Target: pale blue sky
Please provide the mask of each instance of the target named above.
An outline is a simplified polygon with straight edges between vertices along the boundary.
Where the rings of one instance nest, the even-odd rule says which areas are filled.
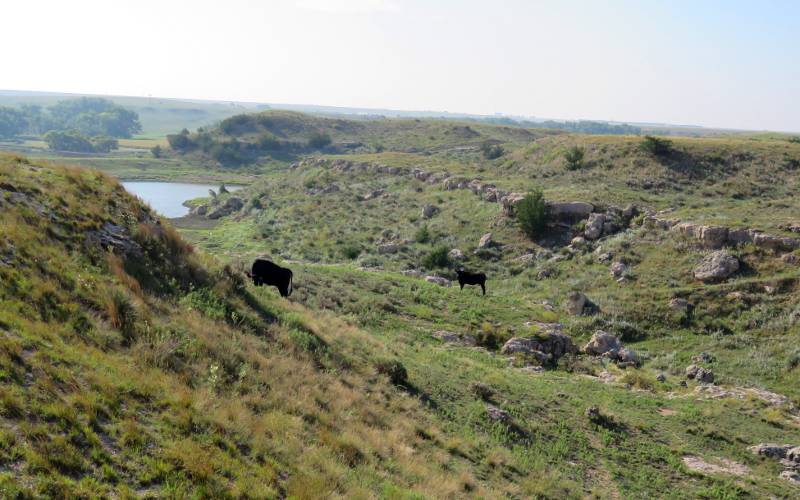
[[[481,113],[496,113],[574,119],[662,122],[720,127],[800,131],[800,1],[510,1],[324,0],[266,1],[73,0],[69,1],[9,0],[0,7],[5,22],[0,34],[3,59],[0,88],[130,95],[137,95]]]

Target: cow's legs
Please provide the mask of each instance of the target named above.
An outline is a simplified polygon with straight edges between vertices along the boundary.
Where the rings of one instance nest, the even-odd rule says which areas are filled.
[[[482,283],[480,283],[480,285],[482,289],[483,295],[487,294],[486,293],[485,285]]]

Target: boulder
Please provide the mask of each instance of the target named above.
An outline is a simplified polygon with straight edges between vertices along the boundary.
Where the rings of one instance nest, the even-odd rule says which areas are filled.
[[[786,452],[786,460],[794,464],[800,465],[800,445],[792,448]]]
[[[761,443],[756,445],[748,447],[748,450],[757,455],[775,459],[777,460],[784,459],[788,451],[794,448],[791,444],[787,444]]]
[[[632,349],[625,347],[621,347],[617,352],[616,356],[616,360],[619,365],[634,366],[638,366],[640,363],[640,358],[638,354]]]
[[[698,237],[704,247],[712,249],[718,249],[723,247],[727,240],[729,231],[727,227],[719,226],[699,226],[699,233]]]
[[[570,315],[590,315],[595,314],[599,311],[599,307],[590,300],[581,292],[570,292],[564,305],[565,308]]]
[[[753,242],[757,247],[776,252],[790,252],[800,247],[800,240],[788,237],[777,236],[760,233],[754,235]]]
[[[727,240],[728,244],[735,246],[747,244],[752,242],[754,234],[758,234],[752,230],[748,229],[729,229],[728,231]]]
[[[800,255],[790,253],[782,256],[782,261],[787,264],[793,265],[797,265],[800,264]]]
[[[707,255],[693,273],[695,278],[704,282],[717,282],[722,281],[728,278],[738,271],[739,267],[739,259],[723,250],[719,250]]]
[[[377,248],[378,253],[382,255],[387,254],[394,254],[398,252],[400,248],[398,244],[394,243],[385,243],[387,244],[379,245]]]
[[[589,240],[597,240],[603,233],[603,227],[606,220],[605,214],[595,213],[591,213],[586,223],[584,233],[585,238]]]
[[[700,367],[696,365],[691,365],[686,368],[685,372],[688,379],[692,379],[702,384],[708,384],[713,383],[714,379],[714,375],[712,371],[708,369]]]
[[[573,202],[547,202],[548,212],[551,217],[558,220],[571,221],[581,220],[586,218],[594,211],[594,206],[589,203],[575,201]]]
[[[621,262],[614,262],[611,266],[610,270],[612,277],[616,278],[620,278],[624,276],[629,270],[628,266]]]
[[[425,204],[422,209],[422,217],[425,219],[429,219],[436,215],[440,210],[437,206],[430,204]]]
[[[474,336],[468,334],[460,335],[456,333],[443,330],[439,330],[432,333],[433,337],[445,343],[458,344],[470,346],[476,345],[476,340]]]
[[[656,378],[657,381],[660,382],[665,382],[666,380],[666,376],[664,373],[660,373]]]
[[[440,286],[449,287],[451,286],[451,281],[443,277],[430,275],[425,277],[425,281],[431,283],[436,284]]]
[[[207,213],[206,217],[210,219],[216,219],[227,216],[234,212],[239,211],[244,205],[243,201],[240,197],[231,196],[224,201],[224,202]]]
[[[526,193],[509,193],[501,198],[500,202],[502,203],[504,215],[511,217],[515,216],[515,209],[516,205],[524,199]]]
[[[484,200],[488,202],[497,202],[499,201],[497,189],[490,189],[486,191],[485,190]]]
[[[607,354],[610,354],[615,357],[621,347],[617,337],[604,331],[598,330],[593,335],[587,344],[583,348],[583,352],[589,355],[600,356]]]
[[[577,350],[570,337],[562,333],[557,328],[531,337],[515,337],[507,341],[501,349],[501,354],[507,355],[518,353],[535,356],[540,362],[549,361],[554,362],[566,354],[575,354]],[[544,355],[543,360],[537,353]]]
[[[466,257],[462,251],[459,249],[455,248],[450,250],[449,254],[448,254],[450,258],[456,261],[462,261],[466,259]]]
[[[691,358],[693,362],[698,363],[713,363],[714,359],[712,355],[707,352],[701,352],[700,354],[696,355]]]
[[[573,247],[578,248],[584,248],[587,244],[588,243],[586,239],[581,236],[577,236],[573,238],[572,239],[570,243]]]
[[[457,176],[449,177],[443,180],[443,190],[451,190],[462,189],[467,186],[468,182],[465,178]]]
[[[482,248],[486,248],[492,245],[492,233],[485,233],[480,239],[477,248],[482,249]]]

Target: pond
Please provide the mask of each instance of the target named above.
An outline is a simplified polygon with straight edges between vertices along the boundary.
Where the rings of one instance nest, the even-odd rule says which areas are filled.
[[[168,218],[182,217],[189,214],[189,208],[182,204],[188,200],[209,196],[209,189],[218,190],[220,184],[203,184],[171,182],[141,181],[121,182],[126,190],[142,199],[160,214]],[[226,189],[232,192],[242,188],[244,186],[226,185]]]

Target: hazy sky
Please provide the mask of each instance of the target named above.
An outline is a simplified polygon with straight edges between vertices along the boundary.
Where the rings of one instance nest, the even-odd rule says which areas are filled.
[[[616,1],[294,0],[156,1],[144,0],[5,0],[2,4],[0,89],[40,90],[123,95],[137,95],[481,113],[499,113],[557,118],[663,122],[724,127],[800,131],[800,1],[743,1],[724,0]]]

